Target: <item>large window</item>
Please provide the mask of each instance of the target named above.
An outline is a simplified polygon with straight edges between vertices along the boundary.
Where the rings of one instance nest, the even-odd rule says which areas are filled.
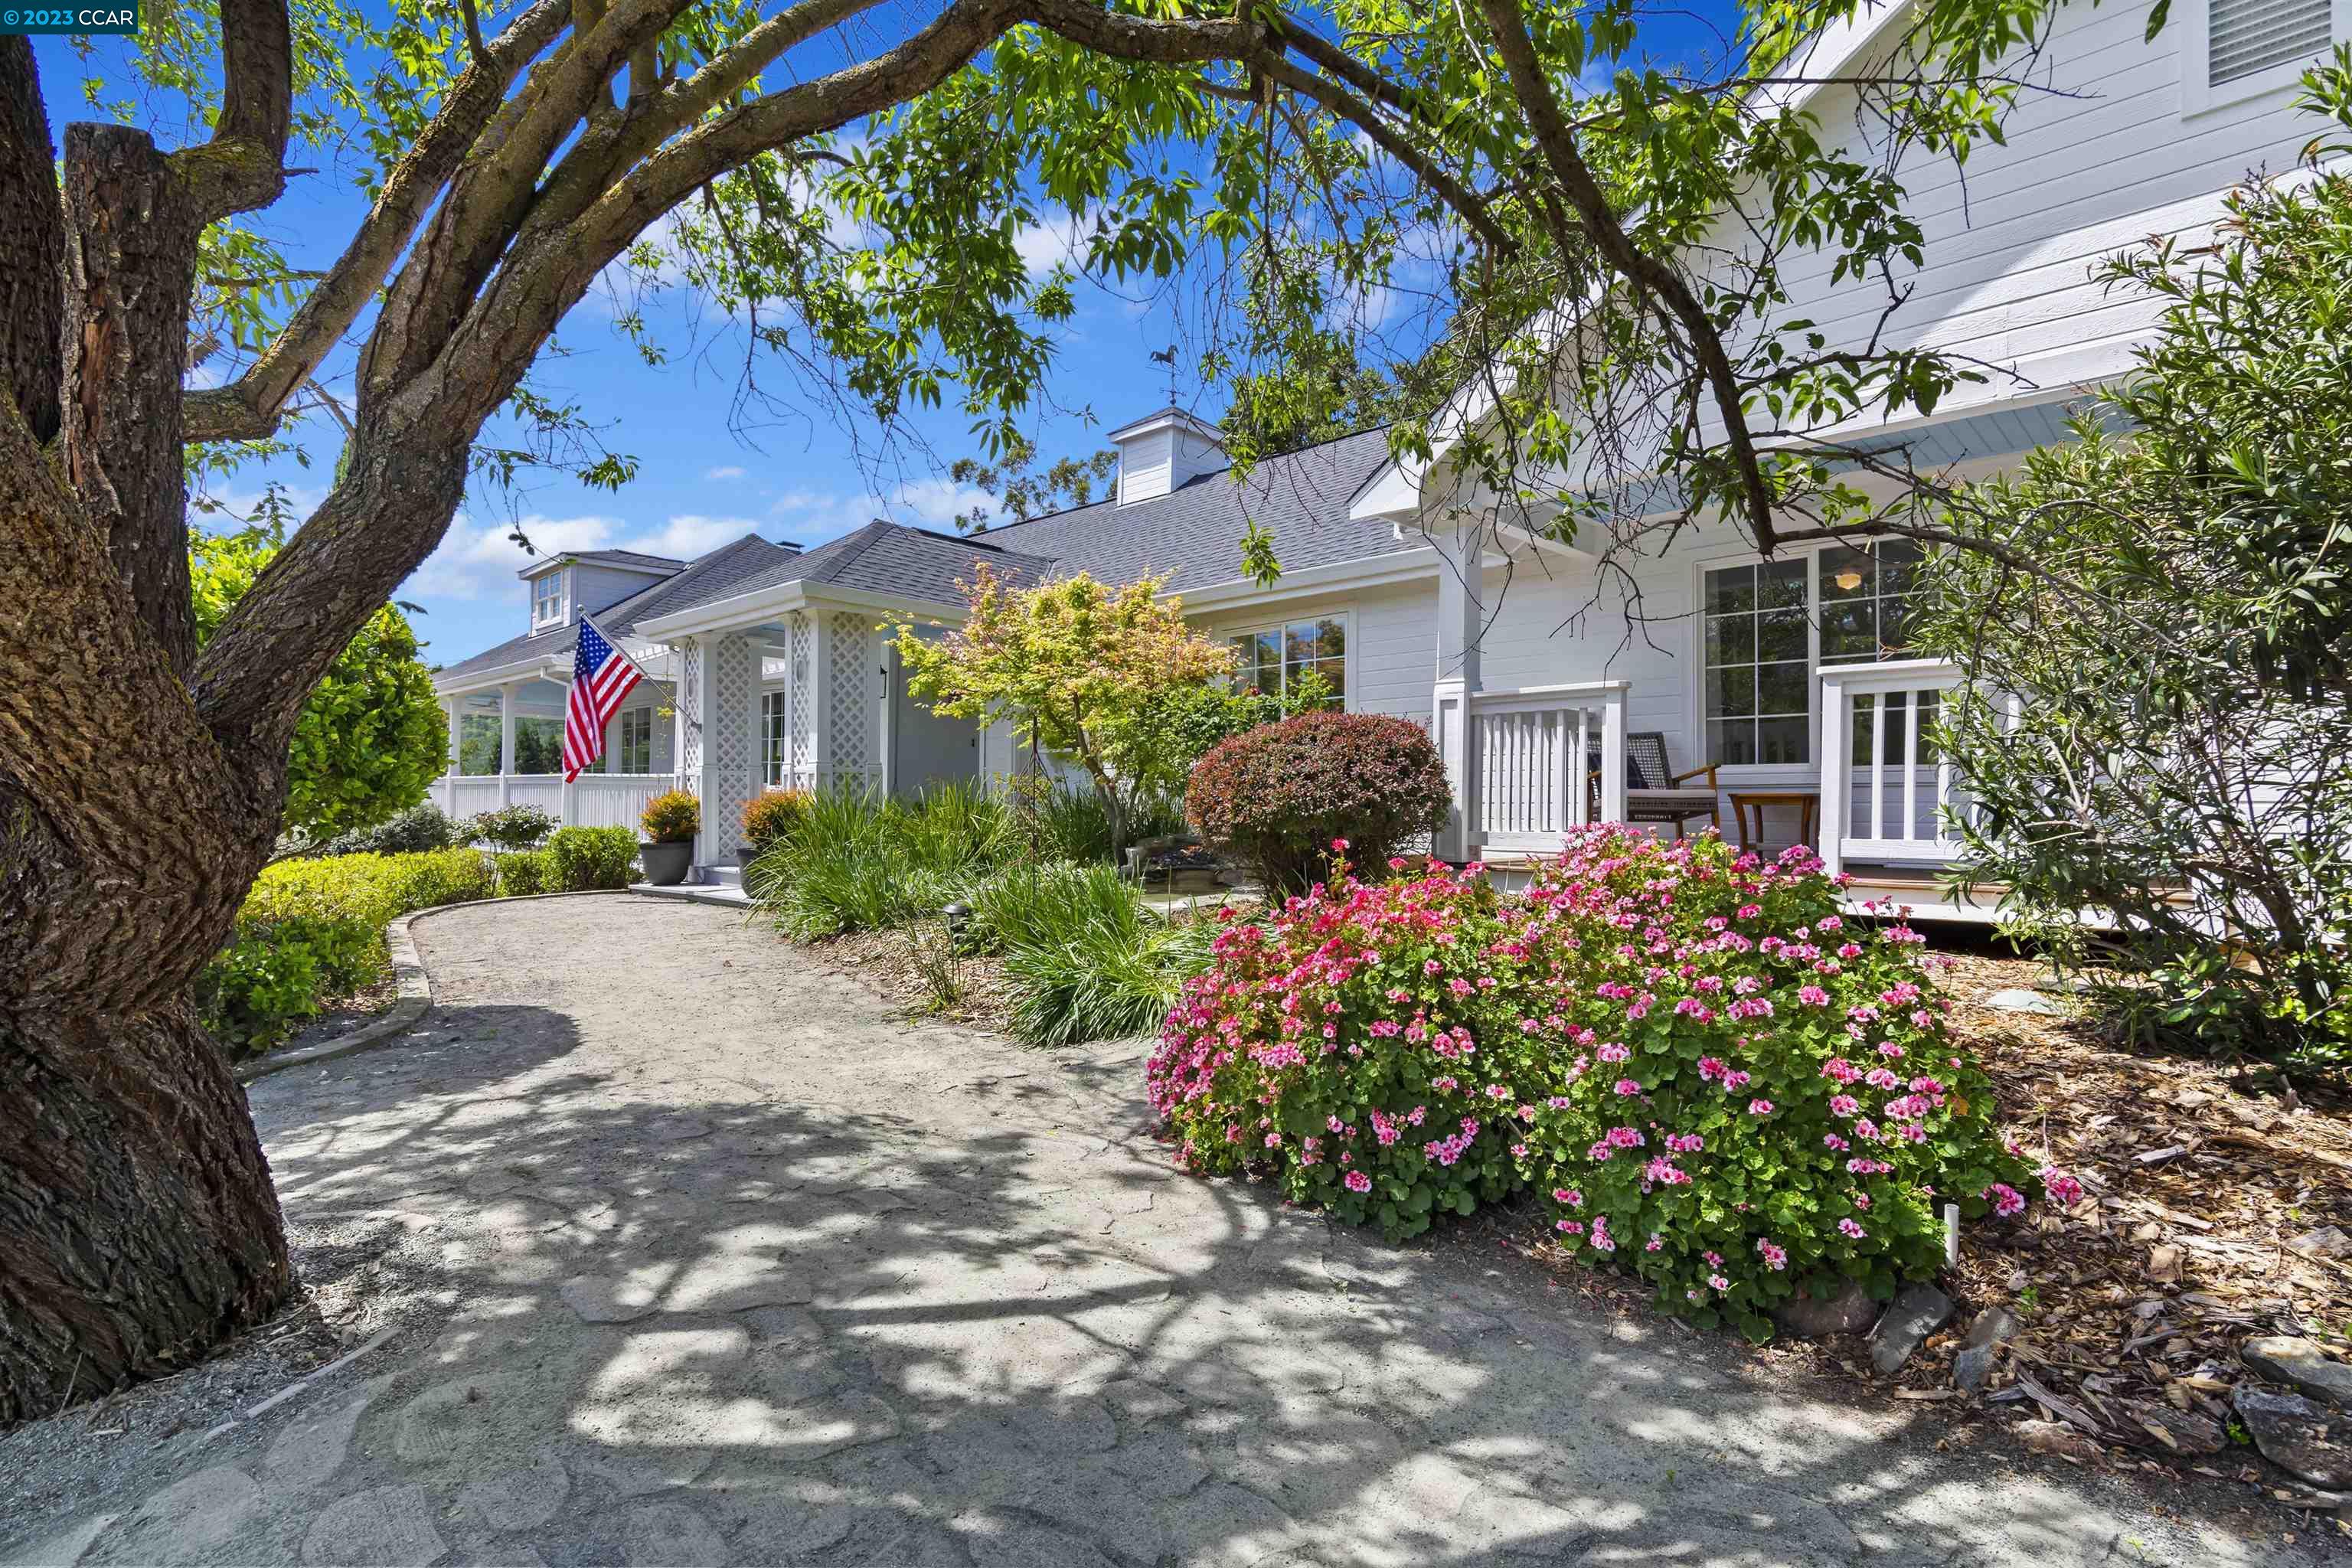
[[[652,772],[652,743],[654,711],[649,706],[625,710],[617,717],[616,771],[623,773],[645,774]]]
[[[764,692],[762,700],[762,746],[764,778],[769,786],[781,786],[785,784],[788,763],[789,721],[787,693],[783,689]]]
[[[557,569],[532,580],[532,623],[535,627],[563,621],[566,612],[564,589],[568,572]]]
[[[1703,593],[1704,702],[1709,760],[1727,764],[1803,764],[1811,761],[1811,675],[1818,665],[1887,658],[1902,649],[1916,547],[1908,542],[1889,541],[1865,550],[1843,547],[1769,562],[1707,569]]]
[[[1286,695],[1308,672],[1316,673],[1328,689],[1332,707],[1344,706],[1347,690],[1346,668],[1346,626],[1342,618],[1329,617],[1297,621],[1233,636],[1226,639],[1237,655],[1236,681],[1270,695]]]

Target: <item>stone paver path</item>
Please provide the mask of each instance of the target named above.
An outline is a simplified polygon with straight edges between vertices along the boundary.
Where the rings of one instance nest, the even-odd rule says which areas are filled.
[[[341,1281],[397,1332],[381,1352],[296,1397],[160,1491],[124,1500],[93,1538],[89,1517],[0,1532],[90,1563],[867,1564],[1027,1568],[1177,1564],[1936,1564],[2247,1563],[2269,1547],[2163,1517],[2137,1489],[1988,1444],[1940,1454],[1903,1422],[1767,1385],[1736,1348],[1669,1324],[1599,1321],[1511,1276],[1475,1279],[1462,1250],[1394,1252],[1240,1186],[1181,1177],[1146,1131],[1137,1043],[1040,1055],[963,1028],[899,1022],[856,984],[721,910],[614,897],[490,906],[427,918],[415,928],[440,1003],[420,1039],[260,1082],[251,1095],[305,1257],[366,1260]]]

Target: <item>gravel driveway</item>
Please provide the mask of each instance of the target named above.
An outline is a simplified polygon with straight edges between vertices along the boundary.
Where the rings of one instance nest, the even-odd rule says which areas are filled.
[[[498,904],[425,918],[415,928],[438,1001],[419,1038],[257,1084],[251,1093],[310,1287],[341,1324],[392,1333],[373,1352],[230,1431],[172,1449],[177,1479],[0,1522],[0,1561],[405,1563],[1247,1564],[2228,1564],[2317,1560],[2279,1541],[2169,1519],[2140,1489],[1986,1442],[1941,1453],[1905,1420],[1768,1385],[1737,1347],[1671,1325],[1586,1319],[1517,1274],[1481,1274],[1462,1248],[1392,1251],[1237,1185],[1182,1178],[1147,1134],[1137,1043],[1043,1055],[960,1027],[901,1022],[856,982],[723,910],[618,896]]]

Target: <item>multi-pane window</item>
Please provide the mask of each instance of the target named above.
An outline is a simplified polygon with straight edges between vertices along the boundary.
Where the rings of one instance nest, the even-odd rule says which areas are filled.
[[[1893,540],[1866,551],[1840,546],[1823,552],[1818,558],[1821,612],[1820,661],[1825,664],[1890,658],[1906,645],[1908,599],[1918,548],[1911,541]]]
[[[1335,617],[1302,620],[1228,637],[1237,658],[1236,682],[1271,695],[1286,695],[1308,671],[1321,678],[1333,706],[1343,706],[1346,694],[1346,628],[1343,620]]]
[[[652,742],[654,710],[648,707],[623,710],[617,718],[616,771],[623,773],[643,774],[652,773]]]
[[[788,763],[789,720],[786,690],[774,689],[763,694],[761,727],[764,780],[771,786],[785,785]]]
[[[564,571],[559,570],[545,574],[532,581],[532,624],[537,626],[562,620],[564,614]]]
[[[1707,571],[1704,603],[1705,709],[1710,760],[1726,764],[1802,763],[1810,754],[1811,632],[1808,600],[1809,557],[1792,557]]]
[[[1726,764],[1802,764],[1811,761],[1811,716],[1812,672],[1819,666],[1895,657],[1906,645],[1908,604],[1918,548],[1908,541],[1886,541],[1864,550],[1838,546],[1812,554],[1713,569],[1704,574],[1705,710],[1710,760]]]

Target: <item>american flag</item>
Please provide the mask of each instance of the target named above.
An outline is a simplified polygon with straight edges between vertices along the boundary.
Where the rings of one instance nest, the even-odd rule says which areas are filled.
[[[566,713],[562,758],[565,781],[571,781],[603,754],[604,731],[614,711],[643,678],[637,667],[583,616],[581,625]]]

